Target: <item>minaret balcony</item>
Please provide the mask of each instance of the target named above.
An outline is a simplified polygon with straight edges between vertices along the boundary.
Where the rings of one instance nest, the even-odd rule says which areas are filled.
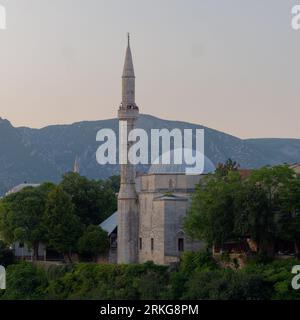
[[[119,108],[119,110],[139,110],[138,106],[135,104],[128,104],[124,105],[122,102]]]
[[[118,111],[118,115],[119,119],[135,119],[138,117],[139,113],[139,108],[134,104],[129,104],[125,106],[124,104],[121,104]]]

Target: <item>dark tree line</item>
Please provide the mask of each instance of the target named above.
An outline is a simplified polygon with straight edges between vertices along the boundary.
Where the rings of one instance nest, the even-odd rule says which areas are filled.
[[[90,180],[75,173],[67,173],[58,186],[51,183],[45,183],[36,188],[28,187],[18,192],[1,199],[0,204],[0,233],[5,242],[11,244],[16,241],[26,243],[27,246],[33,250],[33,258],[37,260],[39,246],[42,242],[51,248],[63,254],[71,260],[72,253],[76,252],[86,256],[94,256],[105,251],[108,246],[107,234],[98,225],[115,211],[117,207],[116,191],[119,186],[118,177],[113,177],[104,181],[100,181]]]

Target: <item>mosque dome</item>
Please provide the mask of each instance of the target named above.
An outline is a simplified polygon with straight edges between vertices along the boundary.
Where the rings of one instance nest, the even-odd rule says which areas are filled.
[[[159,164],[152,164],[149,169],[148,172],[150,174],[183,174],[187,173],[187,169],[192,169],[196,165],[190,165],[186,163],[185,162],[184,160],[182,164],[175,164],[173,160],[174,156],[172,151],[171,155],[171,164],[165,164],[161,162],[162,157],[159,158]],[[215,172],[216,168],[212,161],[207,157],[204,154],[204,169],[201,174],[207,174]]]

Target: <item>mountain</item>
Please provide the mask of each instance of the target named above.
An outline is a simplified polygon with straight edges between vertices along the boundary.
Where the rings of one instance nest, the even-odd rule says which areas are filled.
[[[72,169],[76,156],[79,156],[80,168],[80,173],[94,179],[105,178],[118,173],[120,168],[116,165],[110,165],[102,166],[97,163],[95,155],[100,142],[96,142],[96,135],[99,129],[110,128],[118,132],[118,120],[114,119],[94,121],[85,121],[67,125],[54,125],[39,129],[33,129],[26,127],[13,127],[9,121],[0,118],[0,194],[4,193],[12,187],[25,181],[32,183],[47,181],[58,182],[63,174]],[[192,129],[201,128],[205,129],[205,155],[216,164],[231,158],[238,162],[243,168],[255,168],[265,165],[300,162],[300,139],[249,139],[243,140],[228,134],[199,125],[183,122],[163,120],[149,115],[141,115],[136,126],[144,129],[148,132],[152,129],[158,129],[165,128],[170,130],[175,128],[184,129]]]

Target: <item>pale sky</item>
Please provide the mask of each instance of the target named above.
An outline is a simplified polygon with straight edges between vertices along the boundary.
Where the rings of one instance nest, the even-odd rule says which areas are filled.
[[[200,124],[244,138],[257,137],[283,137],[300,138],[300,32],[291,28],[291,9],[298,0],[105,0],[0,0],[7,10],[7,31],[0,30],[0,117],[9,119],[14,126],[42,127],[47,125],[69,123],[85,120],[97,120],[115,117],[121,98],[121,77],[126,45],[126,31],[131,32],[131,41],[136,77],[136,100],[141,112],[167,119],[187,121]]]

